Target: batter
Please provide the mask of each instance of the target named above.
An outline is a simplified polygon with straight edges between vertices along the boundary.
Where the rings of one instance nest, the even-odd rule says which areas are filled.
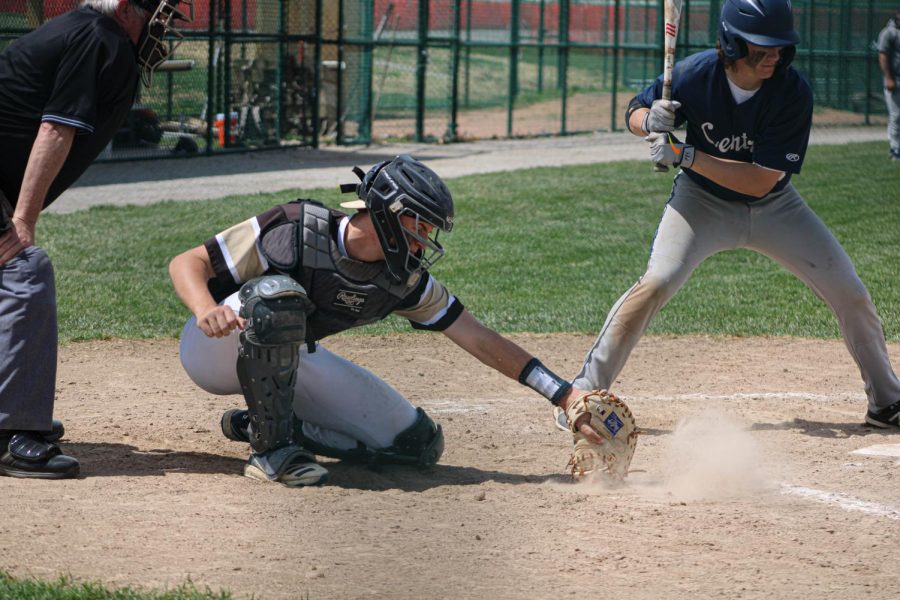
[[[848,350],[860,369],[868,400],[865,422],[875,427],[900,429],[900,383],[889,361],[882,324],[868,292],[844,249],[791,185],[791,176],[800,172],[809,139],[813,105],[810,84],[790,65],[798,43],[789,0],[727,0],[722,7],[717,48],[690,56],[675,66],[671,101],[661,100],[662,77],[632,100],[626,113],[627,128],[651,143],[651,161],[680,168],[654,239],[646,272],[615,304],[573,384],[579,388],[611,388],[632,350],[653,319],[705,259],[721,251],[745,247],[773,259],[804,282],[834,312]],[[687,143],[680,143],[670,132],[684,123]]]

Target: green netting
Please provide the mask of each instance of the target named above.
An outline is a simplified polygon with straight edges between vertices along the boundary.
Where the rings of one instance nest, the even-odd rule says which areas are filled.
[[[167,70],[158,73],[150,90],[142,90],[131,118],[103,157],[108,158],[142,158],[196,152],[260,149],[290,144],[363,143],[388,139],[446,140],[553,134],[622,128],[621,113],[631,96],[660,73],[662,58],[662,0],[194,0],[195,22],[182,28],[187,38]],[[896,0],[793,0],[796,28],[802,37],[795,62],[814,86],[817,123],[859,123],[885,120],[874,40],[893,10]],[[43,22],[75,7],[77,0],[0,0],[0,49]],[[721,0],[684,0],[678,54],[683,56],[715,45]]]

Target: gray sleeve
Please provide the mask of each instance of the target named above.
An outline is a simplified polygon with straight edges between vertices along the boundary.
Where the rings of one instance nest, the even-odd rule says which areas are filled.
[[[878,52],[888,54],[891,52],[894,40],[893,32],[891,27],[885,27],[880,33],[878,39],[877,46]]]

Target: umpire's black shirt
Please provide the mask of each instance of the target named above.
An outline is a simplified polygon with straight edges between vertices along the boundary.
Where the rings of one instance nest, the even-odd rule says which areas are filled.
[[[0,188],[14,205],[17,201],[26,165],[41,122],[50,121],[76,128],[76,136],[68,157],[47,195],[45,206],[51,203],[81,175],[112,138],[124,121],[134,100],[138,81],[138,71],[135,47],[122,28],[112,19],[90,8],[80,8],[53,19],[10,44],[0,55]]]

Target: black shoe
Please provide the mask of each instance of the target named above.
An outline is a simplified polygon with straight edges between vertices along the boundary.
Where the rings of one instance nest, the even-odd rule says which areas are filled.
[[[227,439],[234,441],[249,443],[249,428],[250,420],[248,411],[243,409],[230,409],[224,412],[221,419],[221,428],[224,435]]]
[[[65,434],[65,428],[63,424],[60,420],[54,419],[53,418],[50,431],[42,432],[41,433],[46,441],[52,443],[61,439]]]
[[[900,400],[886,408],[876,411],[868,410],[865,419],[866,423],[873,426],[881,428],[900,428]]]
[[[47,442],[39,432],[22,431],[12,432],[0,437],[0,446],[3,450],[0,460],[0,475],[25,478],[54,479],[75,478],[79,473],[79,462],[74,458],[63,454],[61,449],[55,443]]]

